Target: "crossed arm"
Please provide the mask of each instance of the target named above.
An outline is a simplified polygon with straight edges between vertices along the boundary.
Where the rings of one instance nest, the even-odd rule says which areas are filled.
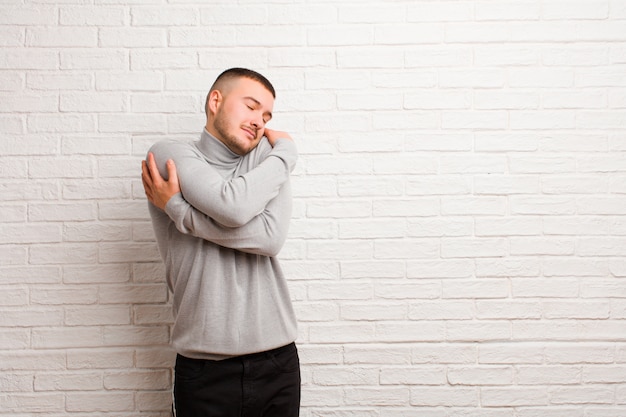
[[[271,145],[275,147],[259,165],[245,174],[226,181],[214,168],[199,158],[188,155],[187,151],[177,154],[166,162],[165,169],[159,170],[157,161],[164,157],[150,153],[146,161],[142,161],[142,180],[148,201],[167,214],[180,232],[198,237],[229,248],[251,253],[273,256],[277,254],[285,240],[291,212],[291,197],[288,177],[295,161],[295,149],[287,133],[266,129],[266,135]],[[287,140],[291,143],[277,143],[279,138]]]

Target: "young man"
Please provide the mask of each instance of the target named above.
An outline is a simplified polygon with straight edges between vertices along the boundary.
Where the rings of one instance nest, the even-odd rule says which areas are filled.
[[[172,141],[159,142],[150,149],[147,160],[142,162],[142,176],[159,250],[165,264],[168,285],[173,294],[174,323],[171,336],[173,345],[178,354],[175,367],[174,406],[177,417],[294,417],[299,415],[300,391],[300,368],[295,342],[297,334],[296,321],[285,278],[276,257],[286,238],[291,212],[291,196],[289,177],[297,158],[295,144],[287,133],[266,129],[266,124],[271,119],[275,96],[274,88],[264,76],[252,70],[233,68],[223,72],[212,85],[206,101],[207,123],[198,141],[191,143]]]

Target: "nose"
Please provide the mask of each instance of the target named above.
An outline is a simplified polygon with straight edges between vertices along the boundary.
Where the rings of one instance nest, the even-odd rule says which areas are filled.
[[[257,129],[261,129],[264,127],[265,123],[264,118],[263,120],[263,115],[259,113],[255,113],[255,114],[251,122],[252,126],[256,128]]]

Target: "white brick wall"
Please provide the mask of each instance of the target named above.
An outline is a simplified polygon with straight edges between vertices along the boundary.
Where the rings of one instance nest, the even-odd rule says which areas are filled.
[[[293,182],[295,201],[290,238],[281,254],[300,323],[299,342],[303,367],[303,417],[624,417],[626,413],[626,6],[625,0],[397,0],[393,1],[201,0],[2,0],[0,10],[0,416],[168,416],[173,355],[168,346],[171,311],[139,176],[139,162],[152,142],[165,138],[194,139],[204,124],[203,98],[216,75],[229,66],[248,66],[268,75],[279,91],[273,127],[293,132],[302,155]]]

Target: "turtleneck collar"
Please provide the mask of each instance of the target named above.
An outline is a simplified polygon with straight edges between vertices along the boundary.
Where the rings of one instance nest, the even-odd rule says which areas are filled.
[[[219,165],[224,166],[236,164],[240,161],[241,157],[233,152],[223,143],[212,135],[204,128],[201,134],[200,140],[196,143],[198,148],[205,156],[209,162]]]

